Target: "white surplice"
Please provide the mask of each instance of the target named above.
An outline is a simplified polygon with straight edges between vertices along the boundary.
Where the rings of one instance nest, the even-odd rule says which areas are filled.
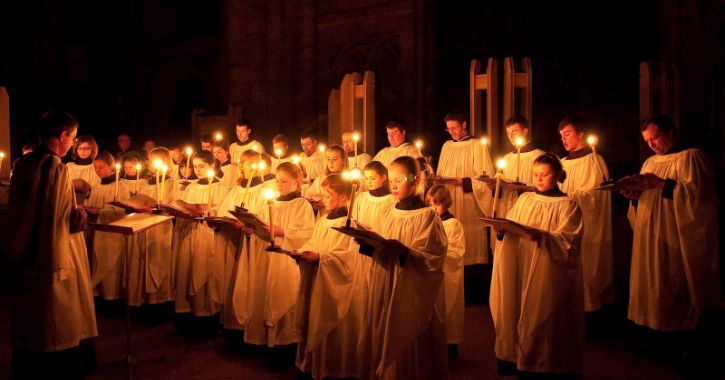
[[[394,206],[397,201],[391,194],[380,196],[374,196],[367,191],[356,194],[353,207],[352,218],[356,221],[378,233],[382,233],[383,224],[389,212]]]
[[[388,169],[390,165],[396,158],[403,156],[408,156],[416,158],[420,156],[420,153],[416,147],[408,142],[404,142],[396,147],[386,147],[381,150],[374,156],[372,160],[381,162]]]
[[[580,255],[580,243],[582,232],[581,212],[576,202],[565,196],[548,196],[528,192],[521,195],[506,217],[512,221],[546,231],[540,244],[512,234],[506,234],[494,261],[490,297],[490,306],[496,333],[495,352],[497,359],[516,363],[518,370],[544,373],[581,374],[584,337],[584,315]]]
[[[308,156],[304,153],[300,154],[300,164],[304,167],[306,174],[306,179],[313,180],[320,176],[322,176],[326,173],[327,169],[326,160],[324,153],[316,151],[312,155]]]
[[[96,173],[93,164],[81,165],[71,162],[65,165],[67,165],[69,175],[71,180],[76,179],[81,179],[86,182],[92,187],[101,183],[101,179]]]
[[[444,278],[446,313],[446,332],[448,344],[461,344],[463,341],[464,331],[464,309],[465,305],[464,294],[464,284],[463,280],[464,272],[464,265],[465,239],[464,226],[455,218],[450,218],[442,222],[448,241],[445,263],[443,268]]]
[[[229,153],[231,157],[231,161],[235,164],[239,162],[242,153],[248,150],[252,150],[256,145],[256,151],[261,154],[265,152],[264,147],[262,144],[255,140],[248,140],[242,144],[238,141],[231,144],[229,149]]]
[[[234,163],[229,163],[221,166],[220,169],[223,174],[221,181],[225,188],[229,190],[236,186],[238,184],[238,180],[240,176],[240,172],[238,166]]]
[[[349,169],[358,168],[361,170],[372,160],[372,155],[365,153],[358,153],[357,157],[353,154],[352,156],[348,155],[348,165]]]

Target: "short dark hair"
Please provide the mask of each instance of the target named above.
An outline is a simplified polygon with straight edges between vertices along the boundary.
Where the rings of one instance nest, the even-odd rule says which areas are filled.
[[[240,119],[238,119],[235,124],[235,128],[238,126],[244,126],[248,128],[249,129],[251,129],[251,124],[248,119],[242,118]]]
[[[318,139],[316,134],[311,130],[309,129],[305,129],[300,135],[300,140],[305,140],[303,139],[309,138],[315,140],[317,140]]]
[[[214,147],[220,147],[224,149],[225,151],[229,151],[230,145],[227,139],[224,138],[220,140],[215,140],[212,145]]]
[[[388,121],[385,125],[386,129],[391,129],[396,128],[400,130],[402,133],[402,131],[406,131],[406,126],[405,124],[402,120],[396,119]]]
[[[45,142],[53,138],[60,138],[63,132],[70,131],[78,127],[78,122],[73,116],[63,111],[51,110],[44,112],[37,126],[37,135],[41,142]]]
[[[193,157],[192,159],[197,159],[201,160],[210,165],[214,163],[214,159],[212,153],[209,152],[205,150],[201,150],[197,152],[196,152]]]
[[[274,136],[272,140],[273,144],[276,143],[282,143],[286,145],[288,145],[288,142],[286,137],[282,134],[278,134]]]
[[[546,164],[550,166],[555,175],[557,182],[563,183],[566,178],[566,173],[560,160],[554,153],[548,152],[539,156],[534,160],[534,164]]]
[[[646,119],[642,122],[640,126],[640,132],[642,132],[646,129],[648,125],[652,124],[656,125],[659,131],[662,132],[667,133],[671,132],[675,135],[677,135],[677,127],[672,119],[668,116],[664,114],[659,114]]]
[[[322,181],[321,186],[332,190],[348,199],[349,199],[350,194],[352,186],[351,182],[345,180],[342,175],[338,174],[330,174]]]
[[[518,123],[522,128],[529,129],[529,123],[527,119],[524,116],[520,115],[514,115],[505,122],[505,127],[507,128]]]
[[[578,133],[586,133],[586,128],[583,120],[576,116],[568,116],[561,120],[558,126],[558,131],[560,131],[566,127],[566,126],[571,125],[574,130]]]
[[[200,141],[204,143],[213,143],[214,141],[211,134],[205,134],[200,137]]]
[[[444,118],[444,121],[448,122],[449,121],[455,121],[461,124],[465,123],[467,120],[467,114],[461,110],[459,109],[455,109],[446,114]]]
[[[449,190],[443,185],[438,184],[431,187],[428,191],[426,198],[426,200],[433,200],[434,203],[441,204],[447,209],[451,208],[452,202],[452,197]]]

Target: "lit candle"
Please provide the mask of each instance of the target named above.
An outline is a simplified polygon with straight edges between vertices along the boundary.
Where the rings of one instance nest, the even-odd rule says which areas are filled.
[[[318,148],[321,153],[324,153],[326,150],[326,146],[323,144],[319,144]]]
[[[190,174],[191,167],[190,169],[191,156],[192,156],[194,152],[192,148],[190,147],[186,147],[185,152],[187,156],[186,169],[185,171],[184,169],[184,174],[185,180],[189,181],[188,180],[189,175],[186,174],[188,169]]]
[[[0,175],[2,172],[2,165],[5,155],[5,153],[1,151],[0,152]]]
[[[157,196],[156,201],[160,202],[161,195],[159,183],[160,181],[160,173],[161,165],[162,165],[160,160],[154,160],[153,165],[155,173],[155,177],[156,181],[155,184]]]
[[[252,150],[256,152],[257,152],[258,149],[256,144],[255,143],[252,147]]]
[[[116,171],[115,174],[115,186],[114,197],[114,201],[118,201],[119,181],[121,165],[120,163],[116,163],[115,166]],[[0,163],[1,165],[1,160]]]
[[[276,155],[278,160],[282,160],[281,159],[282,150],[278,148],[279,149],[275,149],[275,155]]]
[[[265,188],[262,195],[267,202],[269,209],[269,224],[271,240],[270,244],[271,248],[275,246],[275,236],[273,218],[273,207],[274,201],[276,194],[274,190],[270,188]]]
[[[265,161],[259,161],[258,165],[257,165],[259,177],[262,182],[264,182],[264,175],[267,168],[266,163]]]
[[[165,180],[166,174],[168,170],[168,166],[164,164],[161,168],[162,173],[161,182],[161,198],[160,202],[162,202],[165,198]]]
[[[497,161],[497,166],[498,170],[495,176],[496,180],[496,184],[495,188],[494,197],[492,208],[492,217],[495,218],[496,216],[496,207],[499,200],[500,184],[501,180],[503,176],[503,171],[507,165],[507,162],[502,158]]]
[[[587,137],[587,141],[590,146],[592,150],[598,171],[602,179],[602,182],[606,182],[607,180],[606,176],[604,174],[604,170],[602,169],[600,161],[596,151],[596,146],[598,142],[598,137],[594,135],[590,135]]]
[[[487,162],[489,153],[487,152],[488,148],[488,141],[486,137],[482,137],[480,140],[480,142],[483,147],[483,154],[484,162]],[[484,170],[482,174],[484,176],[488,175],[487,174],[485,170]]]
[[[217,141],[221,141],[223,138],[223,134],[220,132],[216,132],[214,136],[215,140]]]
[[[208,213],[211,213],[212,205],[213,207],[212,197],[213,193],[212,192],[212,185],[215,175],[215,173],[213,169],[209,169],[207,172],[208,184]]]
[[[247,183],[242,197],[243,199],[241,207],[245,207],[247,201],[248,193],[252,180],[256,174],[257,168],[257,164],[252,162],[251,167],[252,171],[251,175],[247,178]]]
[[[354,142],[354,166],[356,169],[358,165],[357,160],[358,152],[357,154],[358,142],[360,139],[360,135],[358,132],[354,132],[352,136],[352,138]]]
[[[139,179],[142,166],[141,164],[136,164],[135,168],[136,170],[136,182],[134,187],[134,191],[136,195],[138,193]]]
[[[295,155],[292,157],[292,161],[294,164],[299,166],[300,162],[300,157],[299,155]]]
[[[349,205],[346,222],[346,227],[349,228],[351,227],[351,218],[353,207],[356,186],[362,175],[361,171],[357,168],[350,171],[343,172],[343,177],[351,182],[351,188]]]
[[[415,142],[415,146],[417,149],[420,156],[422,156],[422,152],[423,142],[421,139],[417,139]]]
[[[517,150],[517,165],[516,182],[520,182],[521,162],[521,149],[524,144],[524,139],[521,137],[516,137],[515,142],[515,143]]]

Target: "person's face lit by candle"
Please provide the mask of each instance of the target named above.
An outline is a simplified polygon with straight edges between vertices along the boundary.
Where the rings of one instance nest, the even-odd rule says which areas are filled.
[[[386,128],[387,133],[387,137],[391,147],[396,147],[400,145],[406,141],[406,131],[401,129],[397,127]]]
[[[461,123],[456,120],[447,120],[446,123],[446,129],[453,139],[457,141],[467,136],[468,135],[466,122]]]
[[[652,151],[658,155],[663,155],[675,144],[675,135],[673,130],[665,133],[662,132],[656,124],[649,123],[642,132],[642,137]]]
[[[386,175],[380,174],[374,170],[364,170],[364,176],[368,190],[376,190],[382,187],[386,183],[388,179]]]
[[[208,171],[214,168],[214,165],[208,163],[201,159],[195,158],[192,161],[194,172],[198,178],[207,178]]]
[[[330,149],[325,151],[325,155],[327,167],[330,173],[338,173],[342,171],[344,167],[344,163],[345,157],[341,157],[339,151]]]
[[[525,144],[527,140],[527,136],[529,132],[529,129],[523,127],[518,123],[506,127],[506,131],[508,139],[513,146],[516,146],[516,138],[519,137],[523,138]]]
[[[77,125],[70,129],[63,131],[60,136],[59,140],[61,144],[59,152],[55,152],[61,156],[64,156],[71,148],[77,136],[78,127]]]
[[[251,128],[248,127],[250,126],[244,125],[236,125],[235,129],[236,135],[239,141],[243,143],[249,139],[249,136],[251,132]]]
[[[113,174],[114,170],[114,166],[112,165],[107,165],[104,161],[100,159],[97,159],[93,161],[93,166],[95,171],[98,176],[98,177],[103,178],[107,177]]]
[[[300,140],[300,144],[303,151],[305,155],[310,156],[314,154],[316,152],[318,143],[316,139],[309,137]]]
[[[213,146],[212,142],[202,141],[200,141],[200,144],[201,150],[207,151],[211,153],[212,151],[213,153]]]
[[[569,152],[577,151],[584,148],[586,143],[585,136],[583,132],[578,133],[574,127],[570,124],[565,126],[559,131],[561,138],[562,143],[565,149]]]
[[[353,132],[345,132],[342,136],[342,144],[344,149],[346,153],[353,153],[355,148],[356,143],[353,137]]]
[[[220,146],[214,146],[212,150],[213,158],[222,163],[228,160],[229,156],[229,152],[222,147]]]
[[[130,161],[125,161],[123,165],[123,167],[126,177],[131,178],[131,177],[135,177],[137,175],[136,170],[136,165],[134,162]]]
[[[394,164],[390,166],[389,170],[390,190],[394,197],[399,201],[407,198],[416,193],[418,183],[418,179],[413,177],[411,174],[407,173],[404,167],[400,165]]]
[[[322,186],[322,198],[325,209],[330,210],[345,206],[347,202],[347,195],[338,192],[328,186]]]
[[[174,163],[178,164],[183,158],[182,150],[180,148],[176,147],[169,150]]]
[[[278,143],[273,143],[273,147],[275,154],[275,156],[279,156],[279,158],[283,158],[286,157],[288,149],[288,145],[285,143],[280,143],[282,142]]]
[[[283,170],[277,170],[275,177],[276,177],[277,190],[281,196],[287,195],[298,190],[300,183],[299,179],[295,179],[292,175],[287,172]]]
[[[539,192],[544,192],[553,189],[556,185],[557,181],[556,174],[552,169],[550,165],[545,163],[535,163],[533,169],[534,185]]]
[[[83,142],[78,144],[78,146],[76,150],[77,154],[80,159],[87,159],[91,156],[92,152],[92,147],[89,143]]]
[[[122,134],[118,136],[117,141],[118,146],[120,151],[125,152],[131,149],[131,140],[130,136],[125,134]]]

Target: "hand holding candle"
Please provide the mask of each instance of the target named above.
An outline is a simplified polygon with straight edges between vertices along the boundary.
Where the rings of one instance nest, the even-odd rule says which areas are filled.
[[[599,174],[602,179],[602,183],[607,181],[607,179],[601,166],[596,150],[596,146],[598,142],[598,140],[597,136],[593,135],[589,135],[587,138],[587,142],[590,146],[591,147]]]
[[[507,167],[507,162],[502,158],[497,161],[497,166],[498,170],[495,176],[496,180],[496,184],[495,189],[491,215],[494,219],[496,216],[496,207],[499,199],[500,185],[501,180],[503,176],[503,170]]]

